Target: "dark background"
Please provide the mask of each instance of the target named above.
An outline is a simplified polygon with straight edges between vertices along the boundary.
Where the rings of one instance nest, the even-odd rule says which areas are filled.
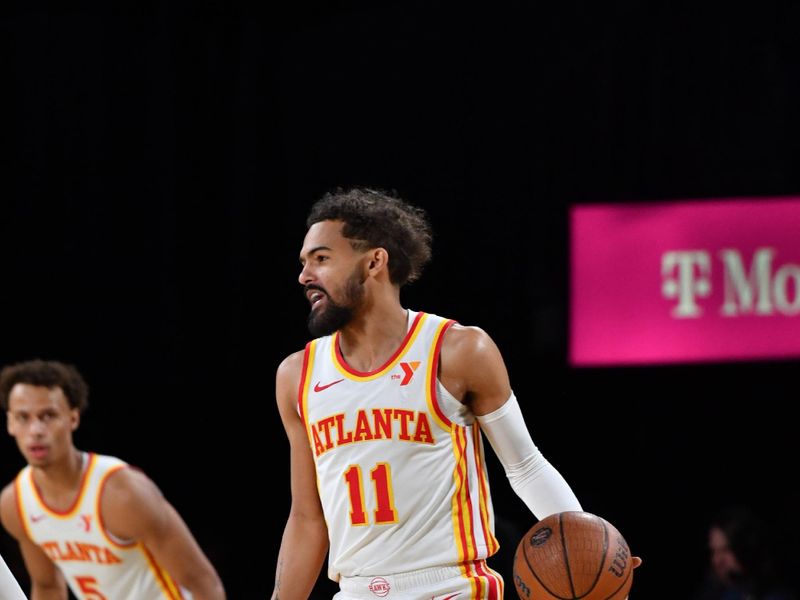
[[[568,207],[582,203],[797,194],[800,190],[799,4],[791,2],[730,3],[722,7],[684,3],[385,2],[291,3],[291,8],[256,4],[175,2],[51,7],[37,3],[0,9],[2,121],[0,364],[37,357],[73,361],[91,383],[91,406],[75,439],[79,447],[120,456],[148,472],[182,514],[219,571],[232,599],[267,598],[289,501],[287,444],[274,405],[274,372],[281,358],[305,344],[307,304],[296,281],[306,212],[317,196],[337,186],[368,185],[392,190],[429,211],[436,234],[433,261],[421,280],[404,292],[404,305],[482,326],[500,345],[534,440],[572,485],[585,508],[614,522],[645,563],[636,573],[634,598],[684,598],[701,578],[706,559],[706,523],[718,507],[739,501],[754,507],[770,521],[787,562],[796,563],[795,420],[798,361],[597,369],[568,368]],[[506,576],[508,598],[515,596],[509,567],[515,544],[534,519],[512,492],[493,454],[489,458],[502,551],[492,564]],[[23,464],[12,439],[0,441],[0,475],[8,482]],[[24,582],[14,543],[3,532],[0,550]],[[317,595],[329,598],[332,587],[322,581]]]

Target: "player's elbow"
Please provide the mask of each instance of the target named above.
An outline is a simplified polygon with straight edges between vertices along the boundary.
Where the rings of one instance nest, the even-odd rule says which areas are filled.
[[[327,526],[321,506],[315,502],[299,502],[293,501],[289,513],[288,520],[306,529],[310,529],[324,531],[327,536]]]
[[[68,595],[66,583],[59,573],[58,576],[44,579],[33,579],[31,583],[31,598],[40,598],[48,600],[68,600]]]
[[[191,571],[179,580],[180,585],[191,592],[193,600],[226,600],[226,593],[221,580],[215,571],[207,569],[197,569]]]

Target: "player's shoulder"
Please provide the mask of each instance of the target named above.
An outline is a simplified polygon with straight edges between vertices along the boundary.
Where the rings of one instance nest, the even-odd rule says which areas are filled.
[[[144,530],[168,517],[170,513],[165,510],[165,497],[154,481],[139,468],[130,466],[112,471],[99,497],[99,506],[103,521],[109,531],[124,539],[141,539]]]
[[[123,463],[113,470],[106,478],[102,490],[102,501],[104,506],[135,508],[143,499],[150,497],[159,497],[161,493],[154,481],[139,468]]]
[[[300,350],[290,354],[283,359],[276,370],[276,380],[279,387],[283,384],[292,385],[299,381],[302,372],[306,354],[305,350]]]
[[[467,326],[459,324],[453,324],[445,333],[441,348],[441,372],[443,376],[454,375],[452,376],[471,378],[478,371],[502,365],[503,361],[501,354],[496,344],[489,334],[483,328],[473,325]]]
[[[489,334],[483,328],[473,325],[465,325],[455,322],[448,329],[444,335],[443,342],[443,351],[450,353],[466,354],[479,353],[488,349],[495,347],[494,342]]]
[[[426,311],[421,311],[412,314],[415,321],[423,321],[425,327],[432,328],[438,330],[444,326],[444,331],[442,343],[451,346],[470,345],[479,343],[490,338],[487,332],[481,327],[474,325],[465,325],[456,319],[435,313]]]
[[[305,358],[305,351],[301,350],[293,353],[284,358],[278,367],[276,375],[276,397],[280,405],[292,406],[296,400],[296,394],[302,375]]]
[[[5,485],[0,493],[0,504],[3,508],[10,503],[16,505],[15,480],[13,480]]]
[[[278,367],[278,372],[279,374],[284,371],[291,371],[295,370],[299,371],[302,367],[306,351],[305,348],[292,353],[285,357],[280,363]]]
[[[103,473],[110,470],[115,470],[121,467],[128,466],[128,463],[124,460],[116,456],[108,454],[102,454],[95,452],[91,452],[90,455],[93,461],[95,470],[99,470]]]
[[[15,476],[11,481],[7,482],[0,492],[0,509],[5,510],[8,508],[13,509],[14,514],[17,514],[17,484],[21,475],[23,475],[28,467],[26,467]]]
[[[14,537],[18,537],[22,532],[22,525],[19,518],[19,511],[17,505],[17,498],[15,488],[15,483],[13,480],[5,485],[0,493],[0,519],[3,525]]]

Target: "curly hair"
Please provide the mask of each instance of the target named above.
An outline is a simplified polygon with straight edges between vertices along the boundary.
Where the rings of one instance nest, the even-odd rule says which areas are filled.
[[[391,283],[401,286],[419,279],[424,267],[431,259],[432,230],[426,212],[421,208],[409,204],[392,193],[376,189],[355,187],[328,192],[313,205],[306,222],[307,227],[324,220],[339,220],[344,222],[342,233],[350,242],[353,248],[358,251],[379,247],[385,248],[389,256],[388,266]]]
[[[68,401],[70,408],[77,408],[82,413],[88,406],[89,387],[77,368],[70,364],[66,364],[58,361],[47,361],[39,359],[35,359],[6,366],[0,372],[0,406],[6,412],[9,408],[9,395],[13,387],[19,383],[45,387],[51,389],[58,387],[62,390]]]

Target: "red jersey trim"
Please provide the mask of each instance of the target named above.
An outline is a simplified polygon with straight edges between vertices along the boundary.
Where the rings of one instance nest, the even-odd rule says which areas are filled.
[[[490,528],[490,517],[488,503],[489,494],[488,485],[486,478],[485,466],[483,462],[482,441],[479,425],[476,419],[474,424],[473,435],[473,440],[474,458],[476,465],[476,469],[478,480],[478,485],[480,516],[480,522],[487,545],[488,556],[494,555],[499,549],[499,543]]]
[[[109,469],[103,476],[98,485],[98,490],[95,504],[95,508],[99,529],[103,538],[114,547],[122,549],[130,549],[136,546],[137,542],[133,539],[128,543],[121,543],[113,539],[107,530],[104,522],[102,518],[101,507],[101,500],[104,488],[109,476],[130,465],[124,464],[119,464]]]
[[[170,600],[185,600],[179,588],[173,581],[169,575],[161,566],[147,548],[143,545],[139,543],[139,547],[146,557],[150,568],[155,578],[165,595]]]
[[[420,325],[427,316],[425,312],[418,312],[406,335],[398,348],[395,352],[382,366],[375,370],[367,372],[359,371],[349,366],[341,353],[339,342],[340,335],[338,331],[333,334],[332,345],[332,352],[333,362],[335,366],[339,371],[350,379],[361,380],[371,380],[379,377],[394,367],[399,360],[408,350],[421,329]]]
[[[298,387],[298,412],[302,420],[305,421],[304,400],[307,395],[308,380],[313,362],[313,357],[316,344],[315,339],[306,344],[304,353],[300,379]]]
[[[428,388],[427,393],[428,404],[434,417],[441,427],[446,430],[450,430],[454,424],[451,421],[443,412],[440,405],[437,391],[438,373],[438,368],[441,349],[445,332],[456,323],[453,319],[442,322],[439,326],[433,341],[433,350],[426,375]]]
[[[34,470],[32,468],[29,473],[34,497],[37,502],[44,511],[50,515],[62,519],[66,519],[75,516],[81,504],[87,488],[87,483],[96,463],[96,453],[88,453],[89,458],[87,466],[83,473],[76,498],[68,509],[61,511],[55,509],[47,505],[43,498],[40,490],[33,477]]]
[[[26,534],[29,539],[33,542],[33,537],[27,519],[27,515],[26,515],[22,500],[22,492],[21,487],[23,484],[22,480],[23,476],[21,472],[15,479],[15,497],[17,512],[21,521]]]
[[[310,384],[310,376],[313,368],[317,347],[317,341],[313,340],[306,345],[306,350],[304,354],[303,364],[298,393],[298,412],[305,428],[306,432],[313,455],[314,453],[314,443],[311,426],[308,420],[308,400]]]

